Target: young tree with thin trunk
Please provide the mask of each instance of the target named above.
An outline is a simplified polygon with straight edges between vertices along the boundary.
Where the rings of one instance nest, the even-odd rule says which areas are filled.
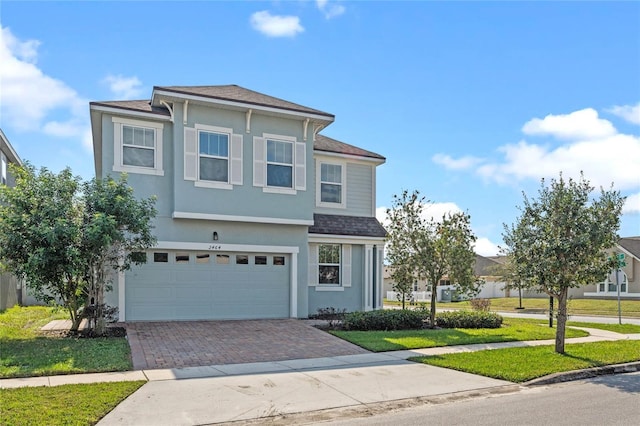
[[[480,282],[473,272],[474,256],[473,245],[476,239],[470,227],[470,215],[463,213],[445,214],[440,222],[423,217],[424,199],[417,190],[410,194],[406,190],[399,196],[395,195],[391,209],[387,211],[389,235],[387,249],[387,257],[392,266],[398,265],[404,275],[428,280],[432,287],[430,317],[430,327],[435,327],[437,292],[439,281],[447,276],[460,293],[469,294],[477,293]]]
[[[515,264],[518,276],[532,286],[556,299],[558,303],[555,349],[557,353],[564,353],[565,329],[567,318],[567,302],[569,288],[595,283],[606,275],[609,267],[605,250],[611,248],[617,242],[620,217],[625,198],[618,191],[601,189],[599,198],[590,199],[593,189],[583,175],[576,181],[572,179],[564,180],[561,173],[558,180],[552,179],[547,187],[542,179],[537,199],[531,200],[525,195],[521,215],[513,225],[504,225],[503,237],[507,247],[507,252]]]

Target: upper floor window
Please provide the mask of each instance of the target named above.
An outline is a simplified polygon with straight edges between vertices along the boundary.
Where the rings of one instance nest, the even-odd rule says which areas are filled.
[[[126,166],[144,167],[151,168],[155,168],[155,129],[122,125],[122,164]]]
[[[289,188],[293,188],[293,143],[289,142],[267,139],[267,186]]]
[[[345,187],[345,177],[346,165],[340,164],[319,162],[316,164],[317,172],[316,205],[324,207],[334,207],[343,208],[346,206]]]
[[[199,124],[195,124],[194,128],[184,127],[184,180],[194,181],[194,186],[201,187],[232,190],[234,185],[243,185],[243,135],[233,133],[233,128],[228,128]]]
[[[229,169],[229,134],[199,131],[199,176],[200,180],[212,181],[228,183]]]
[[[112,120],[114,124],[114,161],[113,170],[123,172],[144,174],[163,175],[162,156],[162,136],[163,124],[123,118],[113,117]]]
[[[7,184],[7,158],[4,154],[0,152],[0,161],[1,165],[0,172],[0,184]]]
[[[263,137],[253,137],[253,185],[259,187],[263,187],[263,191],[286,194],[295,194],[299,190],[306,190],[306,143],[298,142],[295,137],[280,135],[263,134]]]

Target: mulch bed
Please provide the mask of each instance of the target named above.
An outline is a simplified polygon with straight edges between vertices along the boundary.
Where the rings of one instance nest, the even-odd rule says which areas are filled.
[[[69,330],[58,330],[40,331],[40,334],[45,337],[60,338],[105,338],[126,337],[126,330],[124,327],[116,326],[108,326],[105,331],[105,334],[101,335],[95,334],[93,330],[81,330],[77,332],[72,332]]]

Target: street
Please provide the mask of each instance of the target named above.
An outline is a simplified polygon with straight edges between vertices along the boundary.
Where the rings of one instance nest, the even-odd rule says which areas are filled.
[[[327,422],[332,425],[426,425],[548,425],[636,425],[640,423],[640,373],[628,373],[540,387],[526,388],[519,392],[501,395],[494,395],[436,404],[429,403],[384,414]]]

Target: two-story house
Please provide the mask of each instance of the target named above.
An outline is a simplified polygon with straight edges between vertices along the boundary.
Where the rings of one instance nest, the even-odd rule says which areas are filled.
[[[13,164],[22,165],[22,161],[10,143],[3,131],[0,128],[0,185],[15,186],[15,180],[9,169],[9,164]],[[22,287],[20,281],[13,275],[0,269],[0,311],[20,303],[22,303]]]
[[[386,160],[380,155],[318,134],[335,120],[331,114],[232,85],[219,86],[154,87],[150,100],[90,102],[96,176],[101,177],[126,172],[137,197],[157,196],[157,215],[154,222],[157,245],[147,253],[147,263],[116,276],[106,302],[118,308],[121,321],[306,317],[327,306],[352,311],[382,308],[382,267],[385,230],[375,218],[376,168]]]

